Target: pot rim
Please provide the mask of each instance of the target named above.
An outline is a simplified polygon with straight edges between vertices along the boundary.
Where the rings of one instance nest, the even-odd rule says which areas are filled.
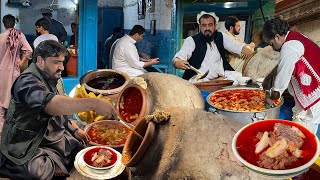
[[[120,109],[119,109],[121,98],[124,92],[129,88],[135,88],[139,90],[139,91],[142,95],[142,106],[138,116],[135,121],[129,122],[125,122],[134,125],[138,124],[144,117],[146,115],[147,109],[147,94],[145,90],[143,88],[136,84],[130,83],[130,84],[128,83],[122,90],[118,96],[117,99],[116,103],[116,107],[115,108],[118,115],[120,116]]]
[[[81,85],[84,84],[85,89],[89,90],[90,91],[95,93],[105,95],[103,96],[110,95],[111,95],[119,93],[127,84],[130,79],[128,75],[120,71],[115,70],[111,69],[98,69],[96,70],[92,70],[87,72],[87,73],[82,76],[81,75],[80,81],[79,79]],[[124,84],[114,89],[109,90],[105,90],[97,89],[93,88],[86,84],[89,81],[95,78],[92,78],[87,81],[87,82],[84,82],[84,78],[90,74],[93,74],[98,73],[101,72],[105,72],[119,74],[124,77],[125,81]]]
[[[146,122],[145,118],[141,120],[134,129],[137,131],[138,131],[138,126],[142,124],[143,123],[147,123],[146,128],[145,134],[138,148],[131,158],[128,162],[123,162],[121,157],[121,161],[125,166],[130,167],[131,167],[137,164],[141,159],[145,153],[145,152],[150,145],[151,141],[152,142],[155,131],[156,125],[153,121],[147,122]],[[123,148],[123,152],[129,148],[129,141],[133,141],[136,138],[138,138],[135,134],[131,132],[128,137],[126,143],[125,143]]]
[[[211,103],[210,98],[214,93],[223,91],[232,90],[246,89],[253,90],[260,90],[262,89],[258,88],[242,87],[238,88],[227,88],[215,91],[211,93],[207,96],[206,100],[208,104],[216,109],[223,111],[231,112],[236,113],[251,113],[266,112],[271,110],[280,108],[283,105],[284,101],[282,97],[280,97],[280,101],[281,100],[279,105],[274,107],[269,108],[264,110],[258,111],[242,111],[230,110],[219,108],[215,106]]]

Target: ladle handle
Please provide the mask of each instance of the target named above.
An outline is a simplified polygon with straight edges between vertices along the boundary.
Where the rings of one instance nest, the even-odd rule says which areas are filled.
[[[198,74],[202,74],[202,72],[197,69],[189,64],[186,64],[190,69],[194,71]]]
[[[143,137],[131,127],[123,121],[118,117],[118,121],[121,123],[125,126],[136,135],[142,140],[143,140]]]

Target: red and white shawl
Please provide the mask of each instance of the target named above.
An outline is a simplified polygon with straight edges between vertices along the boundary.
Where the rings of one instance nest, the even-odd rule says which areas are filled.
[[[305,52],[295,64],[295,65],[291,80],[291,84],[292,86],[297,100],[303,109],[306,110],[310,108],[320,100],[320,47],[312,41],[302,34],[297,32],[290,32],[287,36],[286,41],[297,40],[301,42],[305,48]]]

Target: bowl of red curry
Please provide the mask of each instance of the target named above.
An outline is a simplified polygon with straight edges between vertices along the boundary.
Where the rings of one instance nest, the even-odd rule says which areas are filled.
[[[83,157],[85,164],[89,167],[93,169],[99,170],[103,170],[112,168],[116,163],[119,160],[117,154],[114,149],[104,146],[95,146],[97,147],[90,148],[85,152]]]
[[[238,131],[233,138],[232,143],[232,150],[236,158],[247,168],[262,176],[274,179],[285,179],[293,177],[307,171],[312,164],[316,161],[320,154],[319,141],[316,135],[300,124],[285,120],[265,120],[252,123],[245,126]]]
[[[118,149],[123,147],[130,133],[129,129],[119,122],[115,120],[102,120],[90,124],[85,127],[85,130],[89,136],[91,140],[89,144],[95,146],[107,146],[109,147]],[[129,126],[133,127],[130,123]]]

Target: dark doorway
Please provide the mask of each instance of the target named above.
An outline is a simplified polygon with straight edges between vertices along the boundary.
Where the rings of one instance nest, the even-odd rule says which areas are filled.
[[[113,28],[118,26],[123,27],[123,8],[119,7],[100,7],[98,11],[98,18],[99,16],[98,23],[98,34],[97,59],[97,69],[104,69],[106,66],[106,62],[104,52],[105,51],[104,47],[104,43],[107,38],[112,35]]]

